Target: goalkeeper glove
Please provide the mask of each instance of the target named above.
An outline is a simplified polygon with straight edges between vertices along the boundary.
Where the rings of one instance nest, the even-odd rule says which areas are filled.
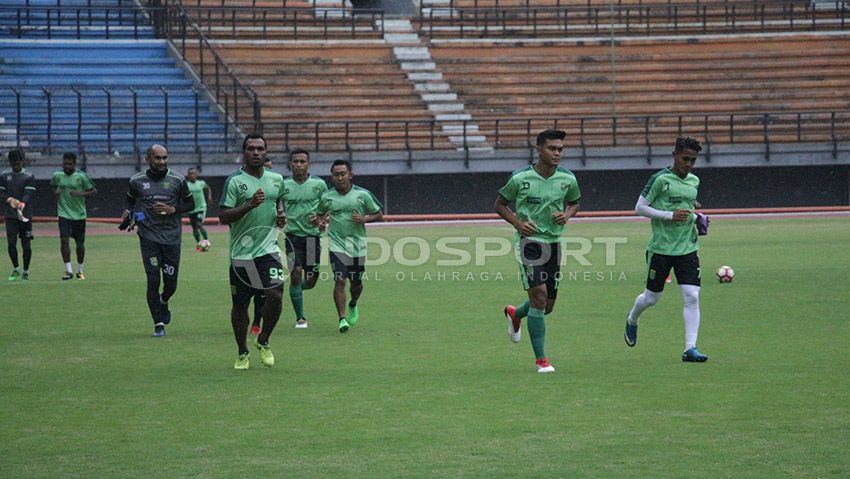
[[[696,225],[699,236],[704,236],[708,234],[710,219],[708,215],[701,213],[696,213]]]

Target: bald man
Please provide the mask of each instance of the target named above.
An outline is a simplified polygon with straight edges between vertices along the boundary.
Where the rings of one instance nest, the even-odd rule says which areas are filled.
[[[146,151],[146,161],[149,167],[145,172],[137,174],[130,179],[123,218],[127,218],[132,214],[136,222],[144,268],[147,278],[147,301],[154,326],[153,337],[161,337],[165,335],[165,326],[171,322],[171,313],[168,306],[168,301],[176,291],[180,257],[181,229],[181,215],[194,209],[194,200],[184,177],[168,169],[168,153],[163,145],[154,144]],[[161,293],[159,284],[163,285]]]

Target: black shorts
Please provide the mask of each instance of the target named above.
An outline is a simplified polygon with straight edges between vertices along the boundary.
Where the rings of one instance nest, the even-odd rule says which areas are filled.
[[[282,266],[279,255],[275,254],[268,254],[251,260],[232,260],[229,275],[233,305],[247,306],[252,298],[259,293],[262,294],[269,289],[283,290],[285,279],[288,273]]]
[[[140,247],[144,268],[147,274],[157,273],[161,270],[166,275],[172,276],[176,279],[179,271],[180,255],[180,244],[162,244],[140,237]]]
[[[353,258],[342,253],[331,251],[329,256],[335,280],[341,278],[348,279],[353,282],[358,282],[362,280],[362,276],[365,271],[365,256]]]
[[[60,238],[66,238],[73,237],[79,246],[85,241],[86,223],[86,219],[78,220],[72,220],[67,218],[59,217],[58,220],[58,225],[60,234]]]
[[[5,218],[6,228],[6,237],[10,239],[20,237],[21,241],[26,239],[30,240],[34,239],[32,231],[32,221],[24,222],[16,218],[9,218]]]
[[[700,262],[696,251],[691,253],[679,256],[664,255],[647,251],[646,255],[648,267],[646,285],[646,289],[658,293],[662,292],[664,288],[666,279],[670,272],[671,268],[674,270],[678,284],[683,284],[701,286],[700,269]]]
[[[556,299],[561,276],[560,271],[560,262],[561,256],[560,243],[543,243],[522,237],[516,245],[515,253],[520,267],[520,274],[525,290],[544,284],[547,288],[547,298]]]
[[[320,236],[308,236],[304,237],[291,234],[286,234],[286,252],[289,264],[294,266],[300,267],[306,271],[314,272],[318,272],[321,254]]]

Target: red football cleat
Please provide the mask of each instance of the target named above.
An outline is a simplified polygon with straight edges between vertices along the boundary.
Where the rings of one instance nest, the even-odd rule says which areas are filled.
[[[508,336],[512,342],[517,343],[521,341],[521,320],[516,317],[516,307],[512,305],[509,305],[504,308],[504,314],[508,323]]]
[[[555,371],[554,367],[551,365],[547,357],[545,357],[536,360],[537,373],[549,373]]]

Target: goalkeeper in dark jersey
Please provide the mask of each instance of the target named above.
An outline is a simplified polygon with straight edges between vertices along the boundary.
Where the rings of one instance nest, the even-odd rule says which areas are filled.
[[[179,268],[182,224],[180,216],[194,210],[194,200],[183,176],[168,169],[167,152],[165,147],[155,144],[148,148],[146,158],[149,168],[145,172],[137,174],[130,179],[127,195],[127,205],[122,217],[130,218],[132,214],[137,226],[143,263],[147,279],[147,301],[154,324],[153,336],[160,337],[165,335],[165,327],[171,320],[171,313],[167,303],[176,291]],[[164,286],[160,293],[160,283]]]

